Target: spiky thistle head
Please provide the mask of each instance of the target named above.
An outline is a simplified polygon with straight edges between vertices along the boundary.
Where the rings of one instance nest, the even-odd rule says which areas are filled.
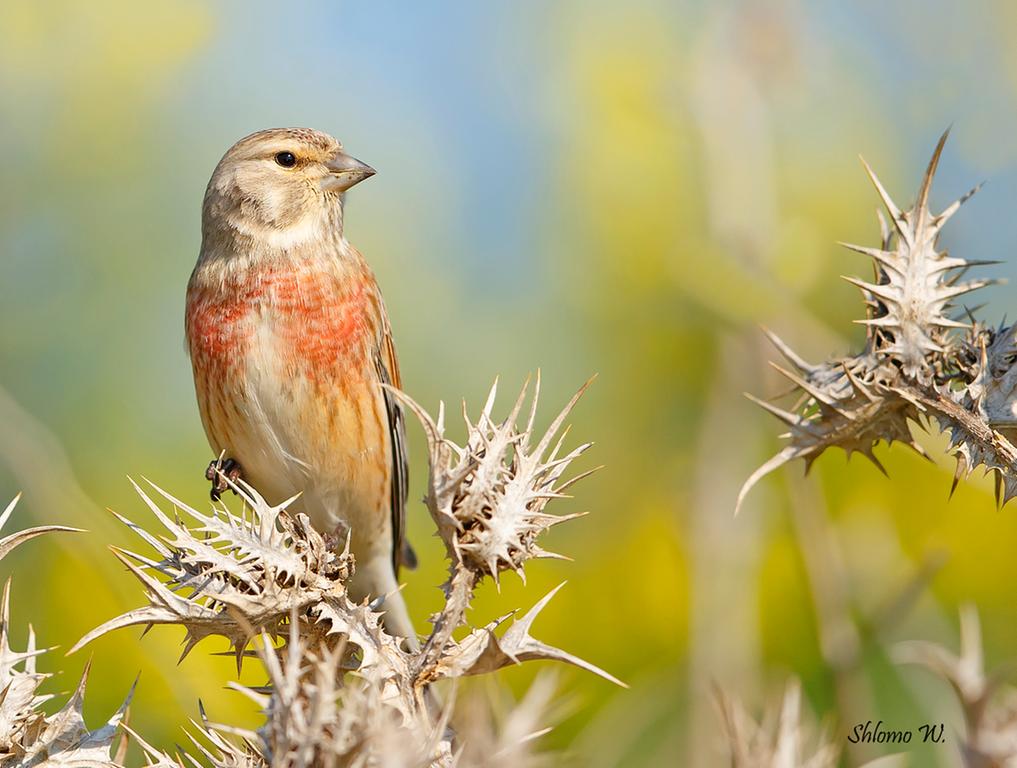
[[[417,687],[442,678],[486,673],[530,659],[554,659],[579,666],[616,683],[622,684],[604,671],[572,655],[534,639],[528,632],[535,618],[558,590],[557,587],[499,637],[495,632],[512,614],[506,615],[456,641],[451,633],[462,624],[476,585],[486,575],[497,581],[499,572],[510,568],[523,577],[523,563],[532,558],[559,557],[540,548],[536,537],[554,525],[581,516],[577,514],[554,516],[544,509],[569,486],[596,469],[562,481],[568,466],[590,446],[584,443],[563,455],[564,421],[590,382],[578,391],[533,445],[540,380],[539,375],[525,424],[519,424],[529,384],[524,385],[507,418],[497,423],[492,416],[497,390],[496,381],[475,424],[462,406],[468,437],[462,446],[445,437],[443,404],[436,420],[404,393],[392,390],[418,418],[427,435],[430,472],[426,502],[450,560],[450,579],[445,583],[446,604],[432,619],[435,626],[414,666]]]
[[[873,258],[876,278],[872,283],[850,277],[844,278],[861,289],[870,308],[869,316],[861,322],[868,326],[873,350],[877,356],[894,361],[908,377],[928,381],[937,373],[936,359],[954,344],[953,331],[969,325],[951,316],[956,298],[989,284],[991,280],[961,281],[963,274],[976,263],[937,250],[939,237],[943,227],[964,202],[977,191],[976,187],[935,216],[928,209],[929,192],[949,130],[940,138],[921,183],[915,203],[910,209],[901,209],[894,202],[868,164],[861,160],[889,215],[891,228],[883,224],[882,247],[874,248],[848,244],[844,246]]]
[[[393,390],[421,422],[426,433],[430,456],[430,477],[426,502],[452,562],[463,564],[473,572],[497,578],[502,570],[513,570],[522,575],[523,563],[530,558],[562,557],[539,547],[537,537],[554,525],[579,517],[582,513],[557,516],[544,512],[549,501],[563,496],[564,490],[596,469],[567,480],[561,480],[569,465],[592,445],[587,442],[563,454],[564,421],[590,382],[579,390],[533,445],[540,380],[539,373],[526,422],[519,424],[529,384],[524,385],[508,417],[497,423],[492,416],[497,391],[496,381],[475,424],[469,417],[464,402],[463,415],[467,429],[467,440],[460,446],[445,436],[443,403],[436,420],[406,394]]]
[[[187,630],[183,657],[204,637],[215,635],[226,637],[234,648],[239,666],[246,646],[258,631],[278,632],[295,610],[302,615],[327,596],[345,595],[345,583],[352,573],[353,561],[348,549],[341,552],[329,547],[304,514],[291,515],[287,510],[294,498],[273,507],[252,488],[242,483],[236,487],[245,507],[239,515],[222,505],[205,515],[154,485],[154,490],[174,507],[173,517],[167,515],[141,487],[132,481],[136,491],[169,534],[159,538],[114,512],[115,516],[158,552],[155,559],[114,547],[113,552],[144,585],[150,605],[126,613],[102,624],[79,641],[72,651],[115,629],[134,625],[179,624]],[[181,512],[195,522],[189,526],[180,518]]]
[[[794,385],[795,404],[789,409],[749,397],[789,426],[788,444],[753,473],[740,490],[736,511],[750,488],[763,476],[794,459],[804,459],[807,467],[831,446],[861,453],[883,470],[872,449],[878,441],[905,443],[925,456],[913,437],[911,424],[934,422],[950,433],[950,451],[958,457],[957,479],[980,465],[997,474],[1001,499],[1017,496],[1017,450],[994,427],[1017,425],[1017,410],[1013,405],[1017,376],[1011,370],[1017,351],[1011,329],[1000,329],[995,338],[968,314],[969,324],[955,317],[955,299],[993,282],[989,280],[962,280],[968,268],[982,263],[955,257],[937,249],[941,229],[977,187],[934,216],[927,207],[931,186],[948,133],[942,134],[922,180],[914,206],[903,211],[893,201],[868,164],[862,161],[889,215],[889,221],[880,213],[881,245],[876,248],[846,245],[872,258],[875,276],[872,282],[845,278],[860,288],[867,303],[867,341],[861,353],[813,365],[803,361],[772,333],[770,337],[793,368],[777,370]]]

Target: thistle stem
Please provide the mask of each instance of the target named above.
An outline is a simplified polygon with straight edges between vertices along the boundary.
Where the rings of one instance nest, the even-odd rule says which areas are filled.
[[[972,442],[989,448],[1004,461],[1006,466],[1013,474],[1017,475],[1017,448],[1004,436],[983,419],[954,401],[929,388],[906,383],[893,387],[900,393],[931,411],[943,421],[960,428]]]
[[[469,569],[461,561],[454,566],[446,590],[446,603],[442,610],[436,617],[432,631],[424,646],[414,675],[415,686],[419,688],[437,678],[436,667],[451,639],[455,629],[465,623],[465,613],[469,606],[475,588],[481,577],[478,573]]]

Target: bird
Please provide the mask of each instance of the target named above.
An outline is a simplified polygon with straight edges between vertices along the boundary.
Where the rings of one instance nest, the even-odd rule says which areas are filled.
[[[203,201],[200,252],[186,292],[185,331],[202,425],[215,456],[206,472],[214,501],[231,481],[241,478],[273,505],[300,494],[295,505],[332,543],[348,541],[356,566],[347,591],[354,601],[371,600],[384,611],[384,626],[412,649],[419,647],[397,580],[400,566],[415,567],[415,557],[404,536],[408,477],[404,412],[389,387],[402,387],[391,327],[376,278],[364,257],[344,236],[344,203],[347,190],[375,174],[374,169],[346,153],[341,142],[326,133],[305,127],[261,130],[237,141],[224,155],[212,173]]]

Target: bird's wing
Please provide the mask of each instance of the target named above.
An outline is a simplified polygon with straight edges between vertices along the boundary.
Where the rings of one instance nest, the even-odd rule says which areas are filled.
[[[408,465],[404,413],[401,405],[387,388],[384,392],[392,453],[391,512],[393,547],[393,564],[396,575],[401,565],[411,569],[416,567],[416,556],[405,537],[406,505],[408,490]],[[376,360],[380,382],[401,389],[401,379],[391,330],[386,318]]]

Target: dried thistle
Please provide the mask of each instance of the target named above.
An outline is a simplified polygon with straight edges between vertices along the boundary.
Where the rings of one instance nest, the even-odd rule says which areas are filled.
[[[246,509],[238,516],[222,506],[205,515],[153,485],[156,492],[175,506],[174,518],[168,517],[140,486],[131,483],[170,536],[155,537],[122,516],[115,516],[157,550],[158,560],[116,548],[112,551],[144,585],[150,604],[110,620],[88,633],[71,649],[71,653],[107,632],[132,625],[177,624],[186,628],[187,636],[181,659],[202,639],[213,634],[227,638],[234,650],[239,668],[246,646],[258,631],[276,634],[294,611],[301,615],[330,596],[343,596],[353,565],[349,549],[339,552],[329,547],[303,514],[291,515],[285,512],[293,498],[273,507],[248,486],[241,487]],[[178,517],[181,511],[197,524],[190,528]],[[155,575],[169,578],[164,584]]]
[[[957,656],[939,644],[923,641],[910,641],[897,644],[894,649],[894,661],[903,664],[917,664],[925,667],[950,684],[964,714],[966,732],[961,747],[964,764],[970,768],[1017,768],[1017,687],[1004,684],[1001,672],[987,675],[985,671],[978,614],[974,606],[968,605],[960,609],[960,652]]]
[[[905,211],[897,207],[867,163],[861,161],[890,217],[893,231],[889,231],[881,218],[882,248],[874,248],[845,244],[849,248],[872,258],[876,276],[875,282],[866,282],[853,278],[845,278],[861,290],[869,308],[869,316],[861,322],[874,331],[871,335],[873,352],[878,359],[896,364],[906,378],[930,382],[934,376],[943,374],[942,358],[956,343],[955,329],[968,328],[967,324],[952,318],[954,300],[992,282],[988,280],[961,282],[961,277],[974,263],[936,250],[938,239],[944,225],[979,188],[974,188],[938,215],[932,215],[928,208],[928,198],[932,182],[948,133],[940,139],[922,181],[915,204]]]
[[[10,647],[10,579],[4,586],[0,616],[0,767],[54,766],[116,766],[122,756],[112,757],[113,745],[133,693],[133,689],[119,710],[99,729],[91,732],[84,724],[82,710],[89,669],[87,664],[74,694],[55,715],[47,716],[41,706],[53,696],[40,694],[37,689],[49,675],[37,671],[36,658],[49,649],[37,649],[34,631],[29,627],[26,649],[19,653]],[[0,560],[25,541],[50,532],[80,532],[80,529],[58,526],[43,526],[20,531],[0,539]],[[16,497],[0,515],[0,529],[10,519],[20,497]]]
[[[477,583],[508,569],[521,574],[528,559],[556,556],[540,547],[537,537],[555,524],[580,515],[551,516],[544,508],[580,477],[562,481],[565,470],[589,445],[563,453],[563,423],[585,386],[532,445],[537,402],[536,391],[524,426],[518,424],[527,389],[525,385],[507,419],[493,420],[494,387],[476,424],[467,419],[467,440],[461,447],[444,436],[443,408],[436,421],[404,394],[395,392],[420,419],[429,439],[430,479],[426,501],[451,561],[446,601],[422,650],[408,650],[385,630],[373,604],[351,602],[345,588],[356,567],[348,550],[338,551],[301,516],[287,511],[291,500],[274,507],[243,482],[233,485],[244,506],[239,514],[220,504],[204,515],[153,485],[156,493],[175,508],[170,516],[138,484],[134,487],[166,531],[158,537],[122,517],[116,516],[156,550],[154,558],[119,549],[113,551],[145,588],[148,605],[116,617],[86,635],[73,650],[114,629],[135,625],[177,624],[186,628],[185,656],[206,636],[226,637],[240,663],[253,652],[261,659],[269,678],[264,689],[237,688],[262,706],[267,721],[256,733],[201,722],[192,741],[208,763],[217,766],[399,765],[420,766],[480,765],[481,740],[516,766],[532,755],[533,723],[547,694],[539,686],[501,731],[454,732],[448,725],[454,699],[442,707],[430,686],[437,681],[491,672],[529,660],[550,659],[574,664],[621,685],[614,677],[575,656],[532,638],[531,624],[560,587],[498,634],[512,612],[454,639],[453,631],[466,625],[466,611]],[[171,764],[174,760],[135,735],[151,765]]]
[[[81,533],[83,529],[54,525],[35,527],[16,532],[0,539],[0,560],[6,557],[13,549],[34,538],[52,532],[64,532]],[[0,516],[0,530],[6,525],[21,497],[19,493],[8,505]]]
[[[720,712],[733,768],[836,768],[839,760],[839,750],[824,734],[812,735],[801,721],[801,686],[796,680],[788,683],[779,710],[769,712],[759,724],[747,713],[741,703],[728,697],[720,688],[715,689],[716,702]]]
[[[551,448],[566,419],[590,382],[577,392],[539,440],[531,447],[540,386],[539,373],[525,426],[518,424],[529,384],[524,385],[508,417],[496,424],[491,415],[497,393],[497,381],[492,387],[476,425],[472,423],[463,404],[463,416],[469,433],[463,447],[444,437],[444,404],[440,405],[436,422],[414,401],[403,393],[396,394],[419,419],[427,436],[430,458],[429,494],[425,500],[454,567],[459,565],[479,575],[489,575],[497,582],[500,571],[513,570],[522,577],[524,563],[531,558],[562,558],[537,546],[536,537],[554,525],[582,516],[578,514],[555,516],[543,513],[548,502],[595,469],[566,481],[560,481],[568,466],[591,446],[588,442],[561,456],[564,433]]]
[[[468,436],[462,447],[444,436],[444,404],[440,404],[437,421],[403,392],[397,395],[418,418],[427,436],[429,452],[429,489],[425,501],[450,559],[450,576],[445,585],[446,605],[433,620],[435,626],[417,661],[418,686],[446,677],[487,672],[527,659],[556,659],[583,667],[619,684],[615,677],[565,652],[534,640],[528,633],[531,623],[559,588],[555,589],[499,638],[493,632],[508,616],[503,617],[455,642],[451,633],[462,624],[476,585],[487,575],[497,583],[500,571],[513,570],[522,577],[524,562],[534,558],[562,558],[539,547],[537,537],[556,524],[583,516],[579,514],[556,516],[545,512],[546,505],[574,483],[596,470],[592,469],[568,480],[561,480],[569,465],[591,446],[587,442],[562,455],[564,421],[591,382],[581,387],[536,443],[532,445],[540,382],[539,373],[525,425],[518,424],[529,385],[525,384],[507,418],[496,423],[491,416],[497,393],[496,381],[476,423],[471,422],[464,403],[463,414]]]
[[[451,734],[447,731],[445,712],[433,719],[427,709],[414,706],[412,700],[394,693],[385,666],[365,664],[354,670],[344,668],[344,644],[331,645],[319,639],[313,643],[300,634],[298,621],[292,621],[286,647],[276,650],[267,634],[262,634],[258,653],[269,675],[269,685],[260,691],[233,684],[262,708],[267,722],[256,732],[245,732],[214,726],[207,728],[213,732],[227,732],[244,739],[237,751],[253,749],[266,766],[352,766],[395,765],[411,768],[452,765]]]
[[[309,766],[362,768],[368,766],[398,766],[402,768],[456,768],[541,765],[541,757],[533,748],[535,740],[551,729],[542,727],[554,685],[550,677],[539,677],[523,700],[509,710],[499,727],[483,716],[487,708],[471,703],[453,732],[448,721],[455,704],[455,692],[433,717],[403,706],[406,700],[393,694],[376,668],[344,669],[342,649],[317,640],[312,643],[298,631],[299,622],[293,620],[285,646],[276,649],[267,633],[261,635],[257,654],[268,672],[269,684],[256,690],[234,683],[230,685],[256,703],[266,715],[266,723],[255,732],[210,723],[202,712],[202,722],[192,724],[196,733],[190,740],[208,764],[216,768],[290,768]],[[175,759],[144,742],[134,734],[153,765],[176,765]]]
[[[877,247],[846,246],[872,258],[875,277],[870,282],[846,278],[861,290],[867,306],[865,346],[860,353],[815,365],[805,362],[773,334],[767,334],[794,370],[774,367],[793,384],[794,404],[788,409],[751,398],[789,426],[788,445],[755,471],[743,485],[736,504],[739,509],[750,488],[764,476],[794,459],[805,459],[807,470],[818,456],[835,445],[849,454],[860,452],[882,469],[872,450],[877,442],[901,442],[925,455],[914,439],[910,422],[921,424],[935,423],[950,436],[949,452],[957,458],[956,482],[979,466],[997,476],[997,495],[1003,503],[1017,494],[1017,450],[1005,434],[1017,425],[1017,373],[1013,373],[1017,352],[1014,327],[988,328],[974,320],[973,312],[956,307],[955,300],[993,281],[962,279],[971,267],[986,263],[955,257],[936,249],[943,226],[974,193],[977,187],[934,216],[928,209],[929,192],[946,139],[945,133],[936,147],[912,207],[900,209],[866,163],[865,168],[889,214],[890,224],[880,215],[881,245]]]
[[[540,674],[519,702],[506,705],[488,700],[476,689],[467,696],[463,706],[458,707],[454,727],[462,745],[459,757],[459,766],[482,766],[486,768],[513,768],[523,765],[535,768],[557,764],[556,755],[538,750],[539,739],[552,729],[548,724],[556,719],[554,698],[557,684],[554,674]]]
[[[826,729],[815,730],[807,724],[802,714],[801,685],[796,678],[787,683],[779,708],[769,710],[760,722],[755,721],[746,711],[740,702],[731,698],[720,688],[715,688],[715,701],[721,716],[724,734],[732,768],[835,768],[840,765],[841,749],[829,736]],[[902,755],[895,755],[888,763],[886,757],[866,763],[858,768],[874,768],[877,764],[886,768],[898,765]]]

